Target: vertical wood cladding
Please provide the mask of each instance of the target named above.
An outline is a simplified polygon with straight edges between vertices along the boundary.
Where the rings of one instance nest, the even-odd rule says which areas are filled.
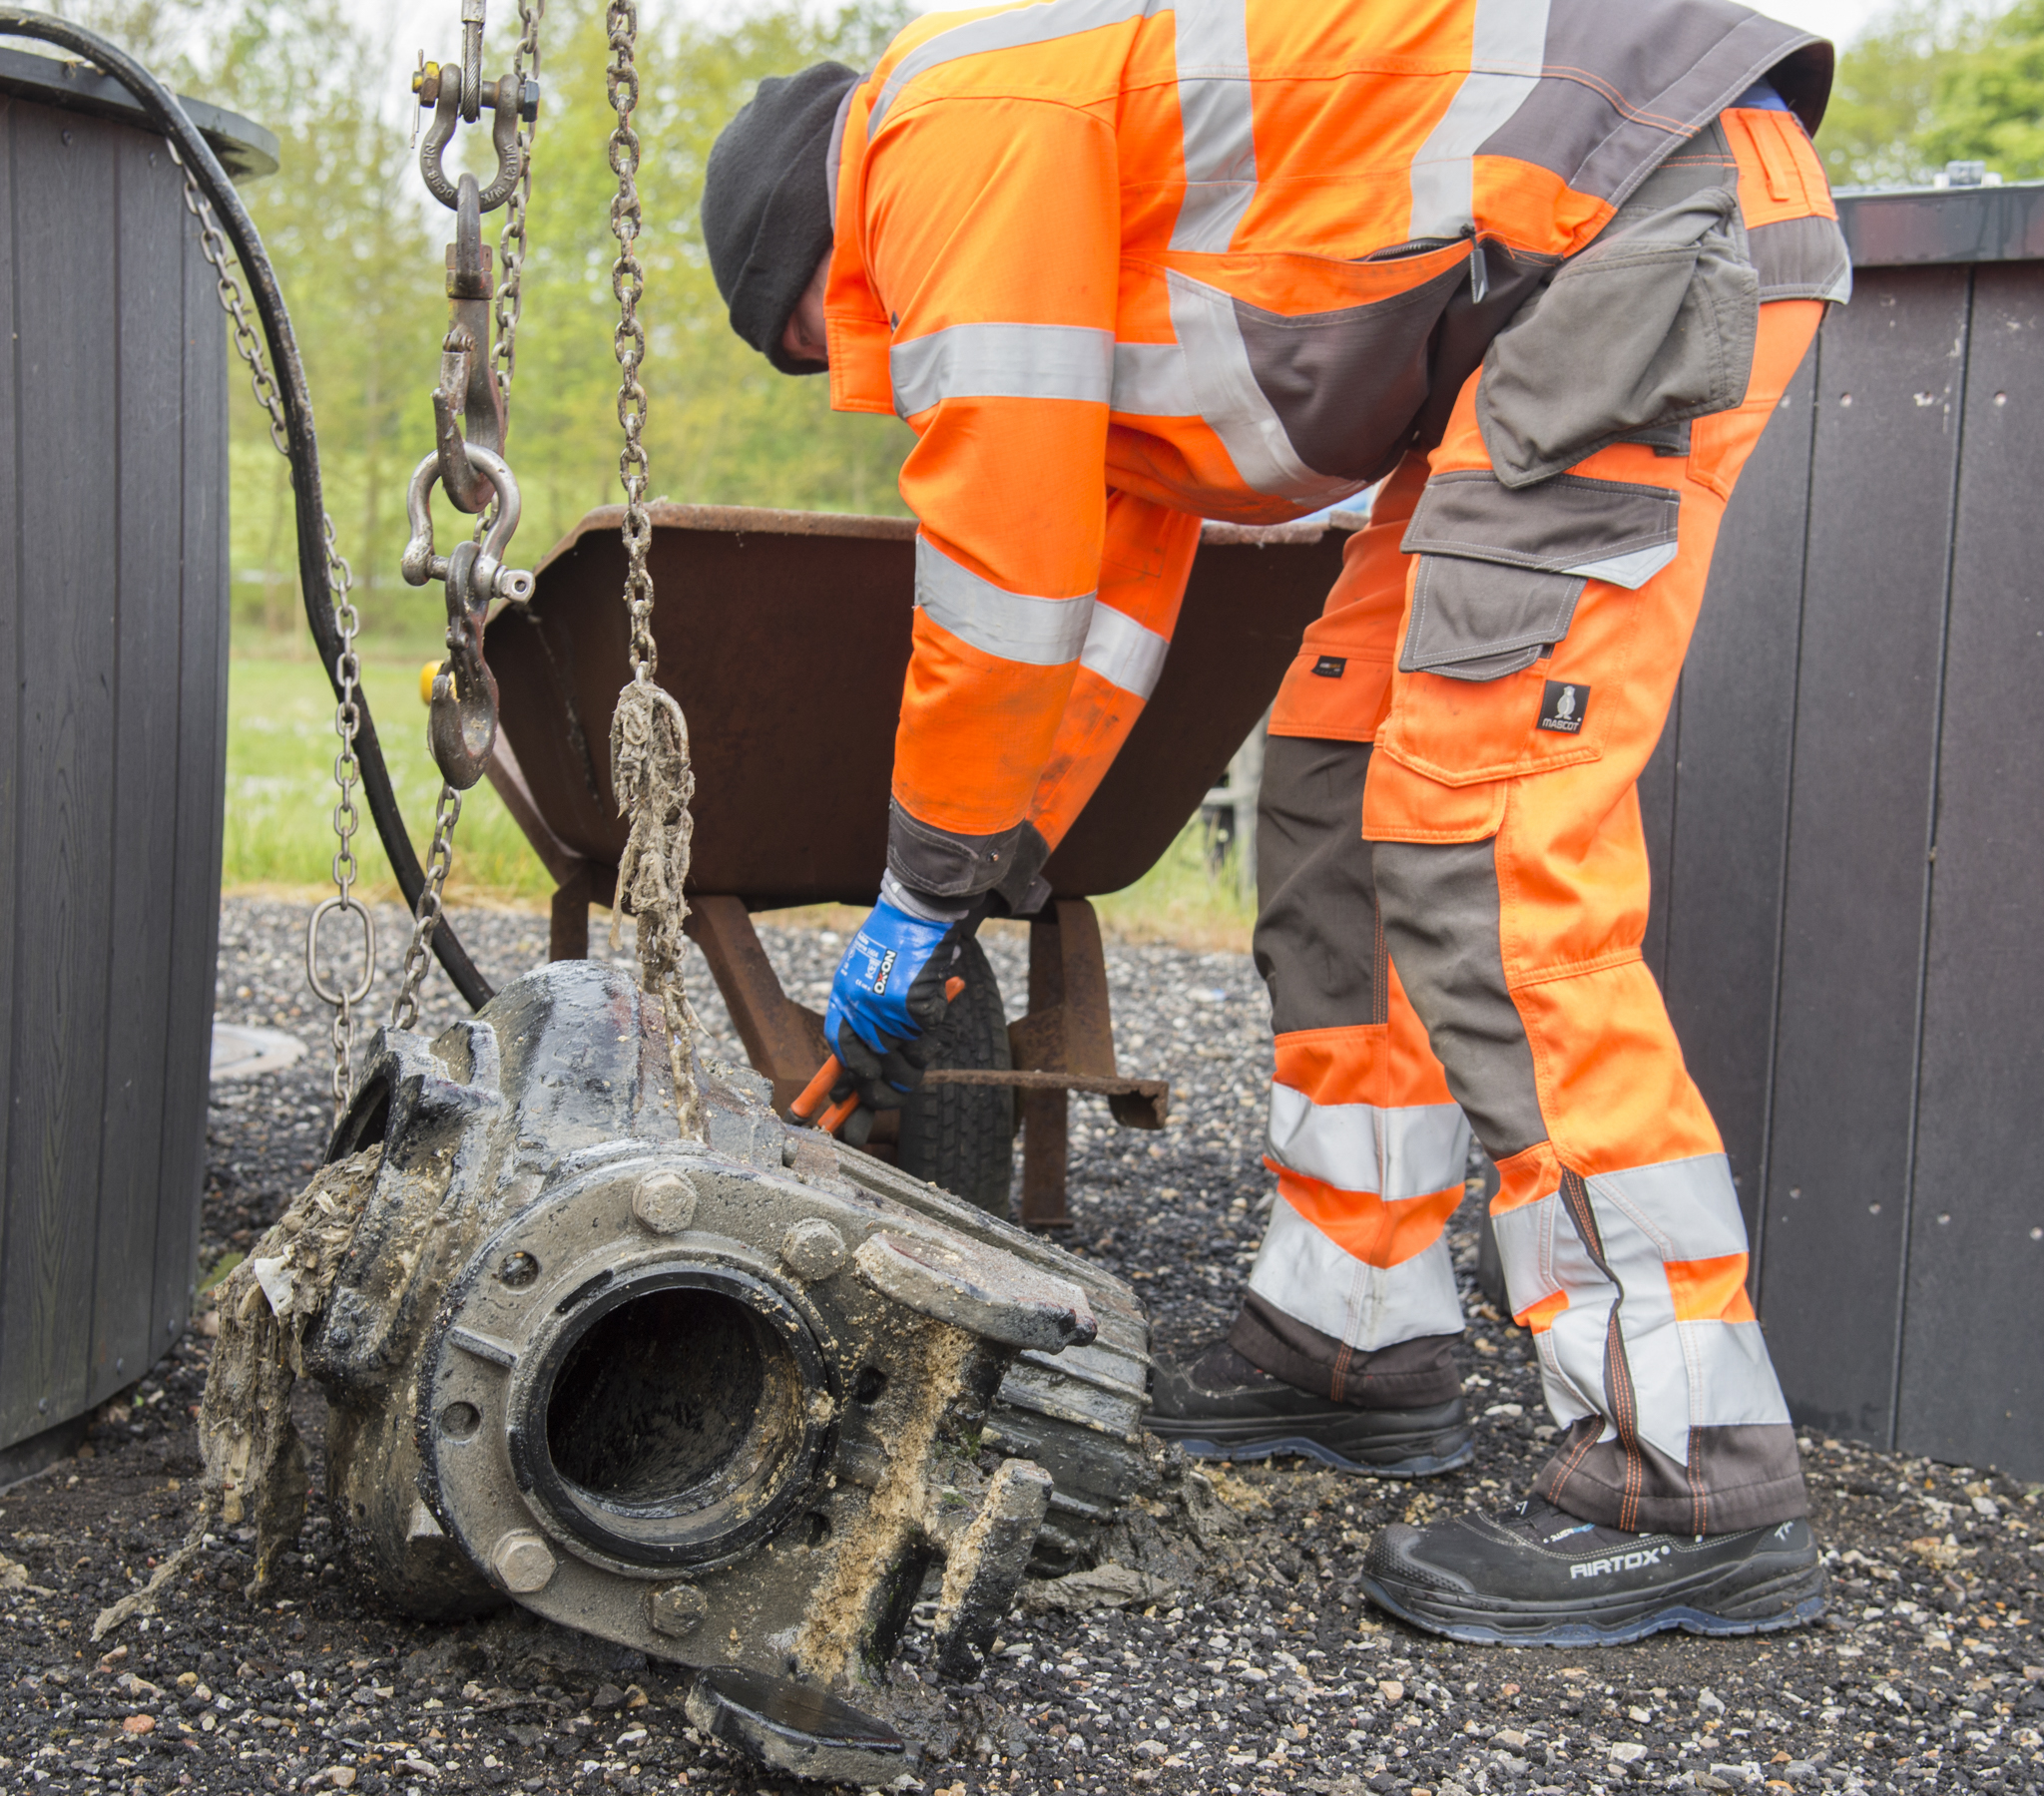
[[[189,1307],[203,1159],[225,754],[227,486],[224,332],[176,169],[159,138],[129,126],[8,97],[0,100],[0,195],[10,350],[0,367],[0,894],[9,926],[0,975],[0,1077],[8,1094],[0,1125],[0,1448],[72,1418],[134,1381],[177,1335]]]
[[[2031,1168],[2044,1153],[2044,865],[2033,795],[2044,790],[2044,615],[2033,472],[2044,456],[2044,260],[1964,260],[1890,244],[1856,269],[1853,302],[1832,312],[1729,508],[1677,710],[1642,795],[1657,872],[1650,949],[1691,1068],[1722,1126],[1753,1236],[1758,1304],[1793,1415],[1812,1429],[2044,1478],[2044,1201]],[[1914,201],[1926,219],[1980,202],[1957,192]]]

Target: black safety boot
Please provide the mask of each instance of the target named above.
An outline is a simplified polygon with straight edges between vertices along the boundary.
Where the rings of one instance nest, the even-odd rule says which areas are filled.
[[[1430,1476],[1465,1465],[1473,1456],[1472,1432],[1460,1397],[1420,1409],[1363,1409],[1302,1391],[1260,1370],[1224,1341],[1188,1364],[1157,1360],[1145,1427],[1199,1459],[1251,1460],[1289,1455],[1306,1456],[1337,1470],[1398,1478]]]
[[[1465,1642],[1579,1646],[1624,1643],[1670,1628],[1723,1636],[1773,1630],[1814,1618],[1824,1607],[1824,1573],[1808,1524],[1803,1519],[1734,1534],[1698,1537],[1631,1533],[1583,1522],[1539,1497],[1492,1517],[1462,1516],[1421,1528],[1396,1523],[1380,1531],[1366,1553],[1361,1582],[1375,1603],[1422,1629]]]

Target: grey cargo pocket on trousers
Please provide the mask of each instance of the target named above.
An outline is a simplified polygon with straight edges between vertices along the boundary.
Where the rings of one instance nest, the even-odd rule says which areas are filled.
[[[1475,400],[1479,427],[1499,480],[1515,488],[1546,480],[1612,443],[1661,426],[1737,407],[1746,395],[1757,337],[1760,289],[1734,185],[1708,186],[1657,205],[1689,170],[1659,171],[1592,243],[1564,262],[1551,281],[1494,340],[1487,353]]]
[[[1530,666],[1565,637],[1586,579],[1636,589],[1676,557],[1681,496],[1676,489],[1563,475],[1530,490],[1513,490],[1480,469],[1434,475],[1422,494],[1400,548],[1421,558],[1398,668],[1469,680],[1496,679]]]
[[[1398,665],[1402,672],[1424,672],[1474,682],[1495,679],[1529,667],[1564,637],[1585,582],[1582,578],[1442,556],[1422,556],[1419,562],[1410,621]]]

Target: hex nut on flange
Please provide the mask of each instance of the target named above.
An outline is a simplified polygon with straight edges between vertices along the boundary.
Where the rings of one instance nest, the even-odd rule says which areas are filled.
[[[671,1170],[659,1170],[647,1174],[640,1179],[634,1192],[632,1207],[635,1220],[652,1232],[665,1235],[684,1232],[693,1221],[698,1202],[698,1191],[687,1174]]]
[[[809,1217],[796,1222],[788,1228],[779,1248],[780,1259],[798,1276],[807,1280],[826,1279],[840,1270],[849,1256],[849,1251],[839,1230],[823,1218]]]
[[[491,1553],[491,1568],[508,1591],[517,1594],[534,1593],[546,1587],[556,1571],[556,1559],[540,1535],[528,1530],[515,1530],[502,1536]]]
[[[702,1591],[692,1583],[680,1582],[648,1590],[646,1606],[649,1623],[655,1631],[669,1637],[679,1638],[693,1631],[707,1616],[708,1602]]]

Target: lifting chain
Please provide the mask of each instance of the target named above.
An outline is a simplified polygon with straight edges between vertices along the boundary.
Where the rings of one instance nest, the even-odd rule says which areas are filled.
[[[610,222],[619,248],[611,283],[620,308],[613,346],[620,369],[618,415],[625,439],[619,465],[627,502],[622,532],[628,566],[624,595],[630,621],[630,679],[619,695],[612,726],[612,778],[621,813],[631,818],[630,834],[618,871],[610,932],[615,949],[626,904],[633,912],[643,991],[660,997],[682,1135],[699,1136],[702,1128],[695,1071],[694,1022],[681,980],[687,910],[684,891],[691,856],[694,782],[686,720],[676,698],[657,683],[658,654],[652,628],[654,585],[646,563],[653,529],[645,501],[650,466],[643,439],[648,397],[639,376],[646,350],[646,332],[636,313],[644,291],[644,270],[635,250],[643,223],[637,180],[642,145],[631,121],[641,94],[635,59],[638,22],[635,0],[608,0],[606,22],[610,54],[606,90],[618,122],[609,142],[609,163],[619,182]]]
[[[443,348],[441,383],[435,394],[437,449],[415,469],[407,496],[412,535],[404,557],[403,574],[410,585],[441,577],[448,594],[448,658],[434,682],[429,740],[443,775],[425,874],[390,1019],[394,1028],[413,1029],[433,936],[440,921],[462,791],[482,777],[496,737],[496,684],[482,655],[481,628],[492,598],[524,604],[532,592],[531,575],[504,566],[501,557],[519,521],[519,489],[503,456],[520,315],[531,176],[530,152],[538,102],[539,31],[546,0],[519,0],[520,33],[511,74],[493,85],[481,82],[484,0],[463,0],[463,66],[458,72],[422,62],[413,89],[437,113],[420,166],[430,192],[457,211],[457,240],[448,269],[454,321]],[[473,121],[484,104],[495,108],[499,174],[485,194],[468,175],[449,185],[439,159],[458,115]],[[473,539],[444,560],[433,555],[429,492],[437,479],[458,507],[478,513]],[[488,249],[480,244],[480,214],[501,202],[506,208],[494,300],[495,346],[488,345],[490,311],[478,302],[489,290]],[[463,410],[467,433],[453,420]]]
[[[407,951],[400,986],[391,1008],[390,1023],[395,1028],[409,1030],[416,1026],[418,1014],[417,993],[427,968],[428,948],[442,913],[442,892],[451,864],[453,832],[460,813],[461,793],[444,782],[436,802],[434,827],[425,869],[425,878]]]
[[[622,533],[629,563],[624,596],[630,620],[630,660],[635,683],[652,684],[657,673],[658,656],[651,629],[654,588],[646,563],[652,528],[644,500],[650,468],[642,437],[648,401],[639,373],[646,351],[646,332],[636,313],[644,291],[644,272],[635,250],[642,226],[642,208],[636,180],[642,145],[630,121],[640,95],[635,60],[637,13],[635,0],[610,0],[606,20],[612,59],[607,71],[607,92],[618,122],[609,142],[609,160],[619,186],[611,207],[611,226],[619,248],[611,279],[619,307],[619,321],[614,331],[614,352],[621,371],[617,410],[625,438],[619,466],[627,501]]]
[[[497,336],[494,352],[498,384],[508,407],[516,361],[516,340],[522,305],[522,271],[527,251],[526,217],[531,191],[531,147],[535,124],[521,116],[516,141],[519,175],[506,204],[506,217],[500,238],[498,258],[500,280],[495,305]],[[522,90],[527,79],[537,80],[540,65],[539,30],[545,14],[545,0],[520,0],[521,35],[514,56],[512,74]]]
[[[338,693],[333,724],[340,745],[332,766],[337,795],[331,818],[337,846],[330,865],[336,893],[316,907],[307,925],[304,953],[308,983],[319,1000],[333,1007],[331,1092],[337,1119],[351,1094],[355,1008],[367,1000],[376,968],[374,918],[352,891],[358,869],[351,842],[359,824],[354,792],[360,776],[354,745],[360,721],[358,658],[354,646],[360,620],[351,602],[352,570],[338,551],[331,516],[322,515],[322,537],[341,645],[333,672]],[[261,344],[248,316],[244,294],[232,268],[230,246],[175,144],[165,141],[172,159],[184,174],[184,204],[200,225],[202,253],[216,272],[218,299],[232,326],[235,350],[248,368],[255,398],[267,416],[270,440],[280,455],[290,457],[284,412]],[[317,954],[320,928],[327,916],[335,913],[355,919],[362,933],[362,973],[354,985],[329,984],[318,971]]]

